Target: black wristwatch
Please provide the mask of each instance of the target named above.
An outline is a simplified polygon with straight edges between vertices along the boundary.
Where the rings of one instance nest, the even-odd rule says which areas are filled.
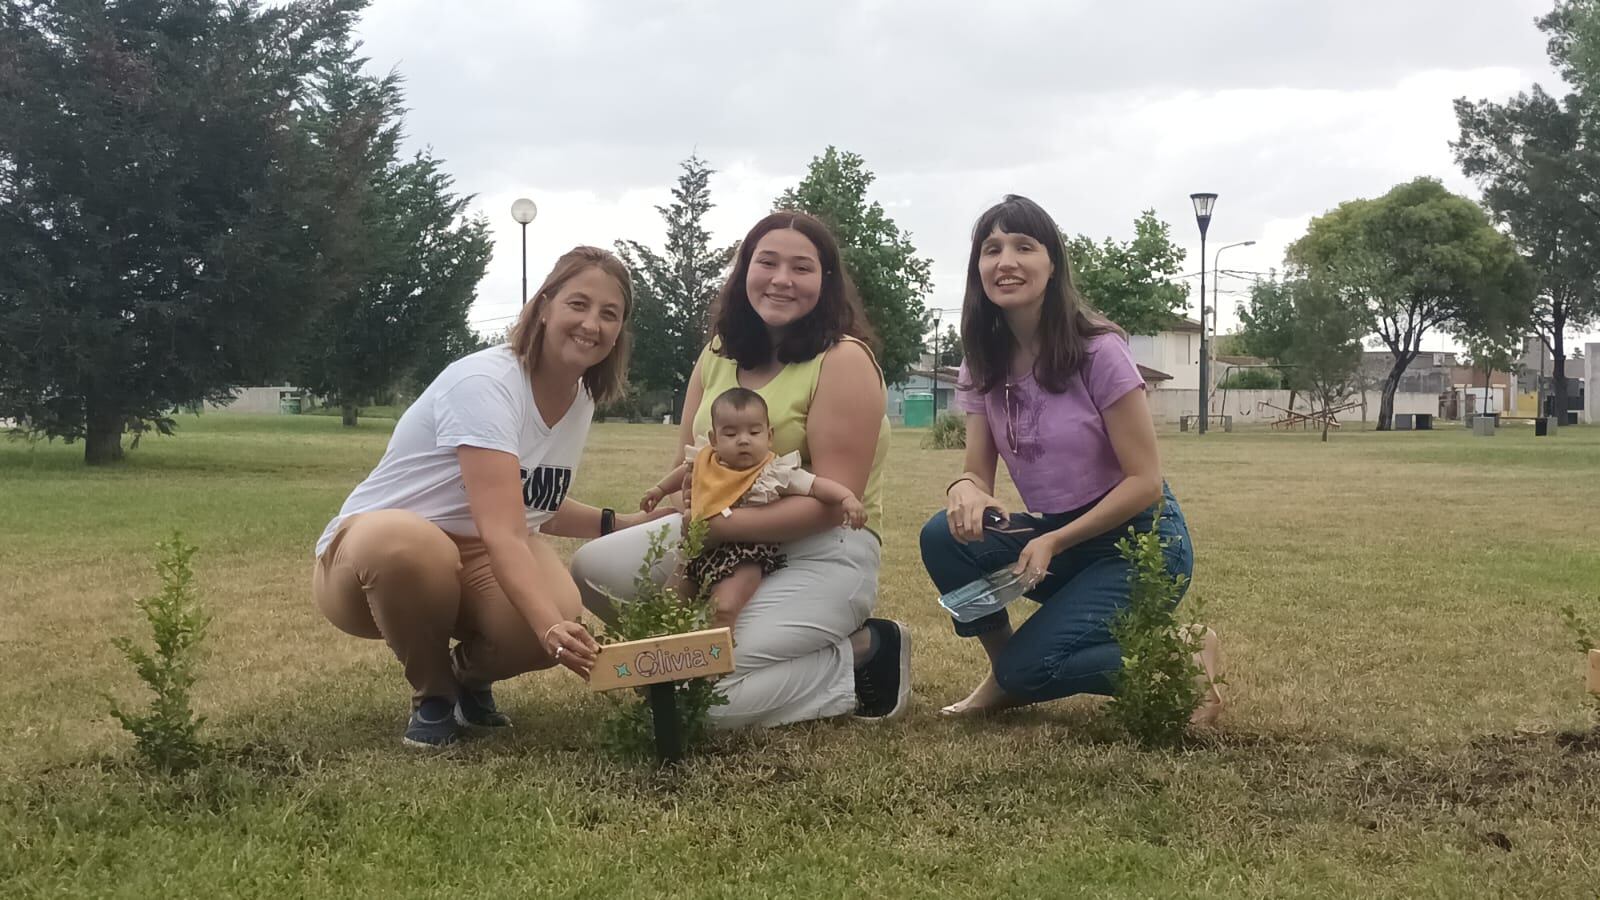
[[[600,533],[602,537],[611,534],[615,529],[615,510],[611,508],[602,508],[600,512]]]

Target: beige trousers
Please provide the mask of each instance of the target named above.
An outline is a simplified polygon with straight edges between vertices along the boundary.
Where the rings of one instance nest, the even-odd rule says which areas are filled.
[[[485,545],[476,538],[451,535],[415,513],[402,510],[381,510],[356,515],[344,521],[313,569],[312,594],[319,611],[337,628],[356,637],[384,640],[399,660],[413,689],[413,703],[429,696],[455,698],[461,686],[478,687],[554,664],[539,637],[496,582]],[[553,548],[537,534],[528,540],[543,569],[567,581],[566,590],[554,591],[567,618],[577,619],[580,609],[567,572]],[[452,652],[451,640],[460,641]]]

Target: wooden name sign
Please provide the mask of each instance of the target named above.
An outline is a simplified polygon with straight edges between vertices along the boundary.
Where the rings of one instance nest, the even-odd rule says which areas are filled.
[[[1589,649],[1587,656],[1588,663],[1587,674],[1587,688],[1590,693],[1600,695],[1600,649]]]
[[[731,630],[726,627],[602,646],[590,677],[591,690],[607,691],[730,673],[734,668]]]

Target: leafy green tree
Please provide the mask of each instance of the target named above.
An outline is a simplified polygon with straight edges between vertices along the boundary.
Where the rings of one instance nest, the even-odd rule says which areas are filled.
[[[883,342],[879,362],[890,385],[902,381],[921,353],[927,329],[924,299],[932,289],[930,261],[917,255],[909,234],[902,232],[877,201],[867,201],[867,191],[875,178],[859,155],[830,147],[813,159],[800,185],[784,192],[775,202],[774,209],[793,209],[814,215],[830,227],[838,241],[847,267],[861,295],[866,314]]]
[[[1484,410],[1488,409],[1488,395],[1491,389],[1491,376],[1494,371],[1510,372],[1522,350],[1516,335],[1504,336],[1497,338],[1491,335],[1473,335],[1463,338],[1465,362],[1477,372],[1482,373],[1485,404]]]
[[[1366,327],[1366,310],[1354,304],[1335,286],[1310,279],[1296,281],[1284,286],[1294,305],[1289,342],[1284,352],[1284,359],[1290,366],[1288,377],[1298,390],[1308,393],[1314,405],[1323,411],[1322,441],[1327,441],[1333,410],[1358,389],[1358,375],[1362,360],[1361,340]]]
[[[1548,36],[1548,46],[1551,59],[1565,80],[1576,87],[1592,102],[1600,93],[1600,0],[1557,0],[1552,11],[1538,21],[1539,26]]]
[[[1173,279],[1180,273],[1186,251],[1172,242],[1169,224],[1158,219],[1153,210],[1146,210],[1134,221],[1134,239],[1123,243],[1110,238],[1098,243],[1083,234],[1070,238],[1064,235],[1076,285],[1091,304],[1131,334],[1155,334],[1169,327],[1188,299],[1188,289]]]
[[[935,357],[934,364],[936,368],[947,367],[951,368],[960,366],[965,356],[960,335],[955,325],[946,325],[943,334],[939,334],[935,328],[933,339],[929,343],[929,352]]]
[[[1274,363],[1286,363],[1294,340],[1295,312],[1292,287],[1274,272],[1266,279],[1258,279],[1252,286],[1247,300],[1236,304],[1236,312],[1240,321],[1240,330],[1232,336],[1235,350]],[[1284,369],[1276,376],[1281,385],[1286,383],[1291,392],[1288,407],[1293,409],[1299,386]],[[1240,375],[1264,370],[1248,370]]]
[[[326,293],[306,271],[319,254],[314,231],[305,227],[326,205],[315,148],[298,122],[311,78],[346,39],[362,0],[306,0],[277,4],[84,0],[16,1],[0,5],[0,417],[17,419],[28,432],[84,442],[86,464],[120,461],[124,429],[172,431],[174,408],[230,398],[232,387],[280,372]]]
[[[1600,319],[1600,205],[1593,188],[1600,183],[1600,110],[1591,99],[1574,92],[1558,100],[1536,85],[1504,103],[1458,99],[1455,104],[1461,139],[1452,144],[1459,165],[1483,190],[1484,202],[1499,223],[1508,228],[1531,268],[1536,289],[1530,325],[1554,360],[1553,390],[1557,409],[1567,409],[1566,336],[1570,330],[1586,330]],[[1548,32],[1556,27],[1548,16],[1543,25]],[[1560,49],[1559,34],[1551,46]]]
[[[1273,273],[1270,278],[1258,280],[1252,285],[1248,299],[1236,304],[1236,313],[1240,321],[1240,329],[1233,336],[1235,349],[1244,354],[1273,362],[1283,362],[1293,338],[1294,302],[1290,287]]]
[[[709,308],[719,289],[735,248],[714,246],[703,219],[714,206],[710,198],[709,179],[715,171],[703,160],[693,155],[683,162],[671,206],[656,206],[666,224],[666,246],[661,254],[635,241],[616,241],[616,251],[632,271],[635,303],[632,326],[635,333],[648,338],[635,342],[629,374],[634,385],[646,390],[666,390],[681,399],[707,334]]]
[[[1497,230],[1477,203],[1448,192],[1436,179],[1420,178],[1397,186],[1380,198],[1349,201],[1312,221],[1306,234],[1289,247],[1288,259],[1298,277],[1310,278],[1364,311],[1366,332],[1375,332],[1394,357],[1394,364],[1382,383],[1378,430],[1392,428],[1393,400],[1401,375],[1418,354],[1427,333],[1469,319],[1515,318],[1505,310],[1524,309],[1531,303],[1532,283],[1511,239]]]
[[[403,96],[398,75],[375,78],[361,72],[365,61],[348,49],[323,77],[315,106],[307,116],[309,129],[324,155],[324,174],[331,199],[329,214],[319,219],[324,280],[332,294],[302,352],[297,378],[301,385],[343,407],[343,424],[355,426],[360,404],[439,362],[444,353],[467,346],[467,314],[492,251],[485,220],[465,217],[470,197],[453,194],[450,178],[427,151],[402,162],[398,150],[403,124]]]

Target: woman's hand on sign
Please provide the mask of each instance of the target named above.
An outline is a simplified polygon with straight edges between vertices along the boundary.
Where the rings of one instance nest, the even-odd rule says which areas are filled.
[[[551,627],[546,633],[544,641],[548,651],[556,661],[587,680],[596,660],[599,646],[585,626],[578,622],[562,621]]]

